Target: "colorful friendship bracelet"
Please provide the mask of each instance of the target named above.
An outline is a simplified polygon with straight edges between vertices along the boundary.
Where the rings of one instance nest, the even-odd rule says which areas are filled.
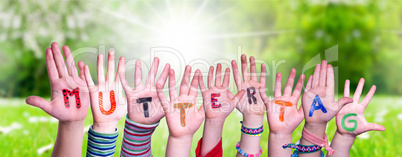
[[[261,136],[261,135],[263,131],[263,126],[262,126],[258,128],[250,128],[244,127],[242,121],[239,122],[242,124],[241,128],[241,132],[248,135],[253,136]]]
[[[313,153],[318,151],[321,150],[322,147],[317,145],[305,145],[290,143],[291,144],[286,144],[282,146],[284,149],[288,148],[292,148],[297,150],[298,152],[303,153]]]
[[[247,157],[258,157],[262,155],[262,150],[261,145],[259,151],[257,154],[251,154],[243,152],[244,151],[240,149],[239,141],[238,143],[237,141],[236,148],[239,154],[244,156]]]
[[[93,130],[92,125],[88,131],[88,136],[87,151],[86,156],[89,157],[110,157],[114,156],[116,144],[116,140],[118,136],[118,132],[117,127],[114,133],[100,133]]]

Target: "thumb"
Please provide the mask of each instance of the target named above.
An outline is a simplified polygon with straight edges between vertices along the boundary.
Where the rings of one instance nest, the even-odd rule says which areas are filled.
[[[354,100],[348,97],[343,97],[341,98],[336,102],[338,106],[338,111],[345,105],[349,103],[352,103],[353,101]]]
[[[367,128],[369,129],[366,131],[374,131],[372,130],[377,131],[385,131],[385,127],[379,124],[373,123],[369,123]]]
[[[163,112],[168,112],[169,110],[169,104],[170,104],[165,95],[164,96],[163,88],[161,84],[156,84],[157,94],[160,101],[163,109],[165,111]]]
[[[242,90],[235,95],[232,99],[232,101],[239,101],[243,96],[245,92],[244,88],[243,90]]]
[[[32,106],[38,107],[45,111],[45,112],[49,113],[51,111],[51,107],[50,102],[46,100],[41,97],[35,96],[30,96],[26,99],[26,103]]]
[[[260,96],[263,101],[265,105],[269,104],[269,99],[266,94],[266,91],[264,87],[260,87],[259,90]]]

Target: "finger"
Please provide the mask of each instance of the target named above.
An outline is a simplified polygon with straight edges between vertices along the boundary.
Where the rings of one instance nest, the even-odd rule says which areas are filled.
[[[331,64],[330,63],[327,67],[327,81],[326,86],[328,87],[327,90],[330,95],[334,95],[334,85],[335,87],[334,73],[333,68]]]
[[[295,69],[291,69],[290,73],[289,74],[288,81],[287,79],[287,84],[285,85],[284,94],[282,95],[286,96],[290,96],[291,95],[294,83],[295,75],[296,75],[296,71]]]
[[[325,60],[323,60],[321,65],[320,72],[319,86],[323,86],[324,87],[326,86],[327,76],[327,61]]]
[[[281,92],[281,73],[278,72],[276,76],[275,85],[274,93],[274,97],[280,97],[282,95]]]
[[[162,85],[157,83],[156,85],[157,93],[159,99],[161,103],[162,107],[163,108],[165,112],[167,112],[169,108],[169,102],[166,97],[163,91],[163,87]]]
[[[117,72],[114,80],[117,81],[121,80],[119,78],[119,73],[122,72],[124,73],[125,69],[125,59],[124,57],[120,57],[118,64]]]
[[[359,103],[360,97],[363,89],[364,83],[365,82],[364,78],[361,78],[359,81],[359,82],[354,94],[353,99],[354,102]]]
[[[244,89],[240,91],[232,98],[231,99],[233,102],[237,102],[242,98],[245,93],[245,90]],[[261,86],[260,88],[262,88]]]
[[[305,76],[304,74],[301,74],[295,88],[293,92],[292,97],[299,98],[300,98],[301,92],[303,87]]]
[[[83,80],[85,80],[85,67],[83,66],[85,66],[84,62],[80,61],[78,63],[79,73],[79,77]]]
[[[114,82],[115,74],[115,55],[113,51],[109,51],[108,58],[107,72],[106,76],[106,81],[110,84]]]
[[[266,67],[264,63],[262,64],[261,65],[261,72],[260,79],[260,83],[265,86],[266,82]]]
[[[203,81],[203,77],[201,73],[200,73],[198,77],[198,83],[201,91],[203,94],[206,90],[206,89],[205,85]]]
[[[353,101],[354,100],[348,97],[343,97],[341,98],[336,102],[338,106],[338,111],[345,105],[349,103],[352,103]]]
[[[159,58],[157,57],[155,57],[150,70],[145,84],[148,85],[154,86],[155,80],[157,73],[159,65]]]
[[[170,69],[169,76],[169,84],[168,82],[169,87],[169,91],[170,99],[171,101],[175,99],[176,98],[177,98],[176,84],[175,79],[175,73],[173,69]]]
[[[68,74],[64,60],[62,55],[60,51],[60,49],[57,43],[55,42],[54,41],[51,45],[51,47],[54,59],[57,69],[58,73],[59,73],[59,77],[63,77],[67,75]]]
[[[222,76],[221,78],[222,72],[222,65],[219,63],[217,66],[215,77],[215,85],[216,87],[220,87],[221,86],[221,82]]]
[[[228,87],[229,86],[230,78],[230,69],[228,68],[226,68],[223,80],[222,87]]]
[[[132,90],[125,77],[125,75],[124,70],[123,72],[119,72],[119,78],[123,88],[126,94],[127,97],[127,93],[130,91],[132,91]]]
[[[361,103],[364,107],[365,108],[367,107],[371,100],[376,90],[376,86],[374,85],[373,85],[370,90],[366,96],[362,101]]]
[[[38,107],[40,108],[47,113],[49,113],[50,112],[52,107],[49,101],[46,100],[40,97],[36,96],[30,96],[26,99],[26,103],[32,106]]]
[[[163,88],[165,84],[168,76],[169,76],[170,66],[171,65],[167,63],[164,68],[158,80],[157,79],[157,84],[161,84],[162,86]]]
[[[368,126],[368,130],[366,131],[385,131],[385,127],[379,124],[373,123],[369,123]]]
[[[199,117],[203,119],[205,115],[204,103],[201,103],[200,107],[198,109],[198,115],[199,113],[201,117]]]
[[[251,80],[256,81],[257,81],[257,73],[255,59],[252,55],[249,59],[250,61],[250,68],[251,74],[250,72],[251,78]]]
[[[213,76],[214,67],[212,66],[210,66],[208,74],[208,83],[207,81],[208,85],[209,90],[210,89],[213,87],[214,81],[213,83],[213,78],[214,74]]]
[[[135,65],[134,84],[134,88],[138,87],[142,85],[142,75],[141,62],[140,60],[136,60]]]
[[[319,80],[320,76],[319,78],[320,72],[320,64],[317,64],[315,69],[314,72],[312,81],[312,85],[311,87],[313,88],[318,86],[319,84]]]
[[[299,116],[303,117],[304,119],[304,111],[302,105],[300,105],[298,111]],[[296,103],[296,105],[297,105],[297,104]]]
[[[97,79],[98,85],[104,82],[105,82],[104,74],[103,59],[103,55],[101,54],[99,54],[97,60]]]
[[[83,66],[85,67],[85,80],[88,86],[88,88],[94,87],[95,85],[91,76],[90,71],[88,65]]]
[[[306,86],[305,90],[307,91],[311,89],[312,79],[312,75],[310,75],[308,80]]]
[[[191,66],[187,65],[185,69],[185,70],[182,81],[180,87],[179,95],[180,93],[180,95],[185,94],[187,95],[188,93],[190,81],[191,73]]]
[[[344,97],[350,97],[350,81],[348,80],[345,81],[344,90]]]
[[[266,94],[266,91],[264,87],[259,87],[259,93],[261,97],[261,98],[263,101],[265,105],[269,104],[269,99]]]
[[[232,60],[231,64],[232,66],[234,79],[236,86],[238,90],[238,92],[241,88],[241,77],[239,72],[238,69],[236,61]]]
[[[54,61],[53,53],[51,49],[49,48],[47,48],[46,51],[46,60],[47,70],[50,82],[53,82],[57,80],[58,78],[59,80],[59,75],[56,65]]]
[[[189,91],[188,95],[192,95],[191,96],[197,97],[198,91],[199,82],[198,84],[199,76],[200,72],[201,73],[199,69],[197,69],[195,73],[191,82],[190,90]]]
[[[243,54],[241,57],[241,65],[242,69],[243,79],[244,82],[250,80],[249,75],[249,70],[247,64],[247,59],[246,55]]]
[[[65,46],[62,47],[63,52],[66,59],[67,71],[68,69],[68,74],[73,77],[76,76],[78,76],[77,70],[74,59],[72,55],[69,47],[65,45]]]

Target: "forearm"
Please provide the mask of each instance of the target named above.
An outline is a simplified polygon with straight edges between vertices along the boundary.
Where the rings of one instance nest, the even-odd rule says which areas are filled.
[[[268,151],[268,156],[289,156],[292,154],[292,150],[288,148],[289,149],[285,149],[282,147],[283,145],[292,143],[292,134],[286,134],[274,133],[270,132],[269,134]]]
[[[165,157],[189,157],[190,155],[192,140],[193,137],[191,136],[175,137],[169,136],[167,145]]]
[[[123,141],[121,151],[121,156],[152,156],[151,149],[151,137],[156,127],[158,126],[159,122],[155,123],[156,124],[146,125],[137,123],[131,120],[127,117],[126,119],[124,133]]]
[[[222,137],[222,132],[225,119],[206,119],[205,122],[204,127],[202,140],[201,147],[201,156],[205,156],[218,144]]]
[[[307,123],[304,126],[304,128],[314,135],[322,139],[327,135],[325,133],[326,129],[326,124],[321,124],[313,123],[315,124]],[[302,157],[319,157],[321,153],[320,151],[316,151],[318,152],[310,153],[299,153],[299,156]],[[302,137],[300,140],[300,144],[303,145],[314,145],[314,144],[308,141]]]
[[[113,133],[103,133],[95,131],[92,126],[91,126],[88,132],[87,155],[89,157],[100,157],[113,156],[115,152],[116,142],[118,135],[118,131],[116,127]]]
[[[259,152],[260,148],[260,144],[261,136],[252,136],[242,133],[241,135],[241,139],[239,143],[240,147],[240,149],[248,154],[256,154]],[[244,115],[243,118],[243,126],[247,127],[248,128],[258,128],[262,126],[263,124],[263,115]],[[236,157],[240,157],[242,156],[238,153],[237,153]]]
[[[329,157],[349,157],[350,155],[350,150],[354,142],[355,138],[355,136],[349,135],[344,135],[337,132],[336,132],[334,136],[332,141],[331,146],[335,151],[334,154],[330,155],[326,155]]]
[[[81,156],[82,145],[84,129],[84,121],[82,120],[83,121],[69,122],[65,122],[59,121],[58,130],[58,132],[54,148],[52,154],[52,156],[62,157],[64,156],[68,157],[73,156]]]

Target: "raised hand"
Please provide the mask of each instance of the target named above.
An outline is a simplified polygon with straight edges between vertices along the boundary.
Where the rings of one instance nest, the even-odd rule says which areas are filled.
[[[144,85],[142,83],[142,78],[141,61],[137,60],[135,64],[134,89],[130,87],[124,75],[124,71],[119,74],[124,91],[125,91],[128,104],[127,108],[128,112],[128,118],[133,121],[139,123],[148,125],[158,123],[165,114],[161,106],[161,102],[158,97],[157,92],[155,86],[155,80],[158,69],[159,63],[159,58],[155,57],[148,75],[146,81]],[[156,84],[164,84],[166,81],[169,72],[170,66],[169,64],[166,64],[163,71]]]
[[[379,124],[367,122],[364,116],[364,111],[368,105],[374,94],[376,89],[376,85],[373,85],[368,93],[364,99],[359,103],[360,98],[364,84],[364,80],[365,79],[361,78],[358,85],[353,97],[353,102],[343,107],[336,116],[337,132],[344,135],[356,136],[360,134],[365,132],[374,130],[379,131],[384,131],[385,127]],[[346,79],[345,84],[344,93],[344,97],[349,97],[350,93],[350,81]]]
[[[120,83],[118,75],[114,73],[115,59],[114,51],[110,51],[108,57],[107,72],[107,76],[105,81],[103,62],[103,55],[101,54],[98,55],[97,64],[97,79],[98,83],[95,85],[91,76],[89,69],[87,65],[85,65],[85,74],[86,82],[90,90],[91,106],[94,122],[93,126],[93,130],[104,133],[109,133],[114,132],[118,122],[126,113],[126,108]],[[124,72],[124,63],[125,61],[123,57],[120,57],[117,73]]]
[[[266,75],[266,69],[265,64],[261,64],[261,70],[260,81],[257,80],[257,74],[256,65],[254,57],[250,57],[250,68],[251,74],[249,70],[247,63],[247,57],[243,54],[241,58],[242,78],[240,75],[238,70],[236,61],[232,60],[232,66],[235,83],[237,87],[238,91],[245,90],[246,92],[241,98],[239,104],[238,102],[236,108],[244,115],[264,115],[265,110],[265,106],[260,96],[260,94],[257,90],[261,87],[265,87]],[[243,82],[242,80],[243,77]]]
[[[211,66],[208,73],[208,88],[206,88],[203,79],[202,75],[201,73],[198,79],[203,98],[203,104],[205,111],[206,115],[206,119],[220,119],[224,121],[227,116],[232,112],[235,107],[235,100],[239,101],[239,99],[245,94],[244,90],[240,90],[235,97],[229,90],[230,70],[229,68],[226,69],[222,84],[221,81],[222,65],[218,63],[215,78],[215,84],[214,81],[214,68],[215,67]],[[214,102],[210,101],[214,98]]]
[[[51,100],[49,101],[37,96],[31,96],[26,99],[26,103],[33,106],[40,108],[47,113],[60,121],[70,122],[79,121],[83,121],[87,114],[89,103],[89,95],[87,87],[84,76],[84,63],[80,61],[78,64],[80,70],[80,74],[78,74],[75,64],[74,59],[68,46],[63,46],[63,52],[66,59],[67,67],[65,63],[63,56],[57,43],[51,43],[51,48],[46,49],[46,59],[47,69],[51,87]]]
[[[169,131],[168,146],[167,144],[166,156],[189,156],[191,148],[191,143],[193,135],[198,129],[203,121],[205,116],[204,110],[202,104],[198,110],[197,108],[196,101],[198,90],[198,82],[200,71],[197,69],[190,84],[191,66],[186,66],[182,82],[181,82],[179,95],[177,95],[175,81],[175,75],[174,70],[170,70],[169,75],[169,90],[170,100],[167,99],[163,92],[163,88],[164,84],[157,84],[158,95],[162,102],[163,109],[165,113],[166,117],[166,121],[168,125]]]
[[[204,110],[202,105],[197,111],[196,100],[198,92],[198,78],[200,74],[200,70],[196,70],[190,85],[191,66],[187,65],[185,69],[182,82],[181,82],[179,95],[177,95],[175,81],[175,75],[174,70],[170,70],[169,77],[169,89],[170,101],[166,98],[162,90],[163,84],[157,84],[158,95],[162,102],[163,109],[166,115],[166,120],[168,125],[170,136],[176,137],[187,136],[192,136],[199,127],[204,119]]]
[[[63,52],[66,59],[66,64],[60,50],[58,44],[54,42],[46,51],[46,59],[47,69],[51,87],[51,100],[49,101],[37,96],[31,96],[26,99],[27,104],[41,108],[45,112],[59,120],[58,132],[54,148],[53,149],[52,156],[81,156],[84,121],[85,117],[86,117],[89,105],[89,94],[87,86],[85,82],[84,73],[84,63],[80,61],[78,64],[80,73],[78,74],[75,64],[74,59],[68,46],[63,46]]]
[[[313,75],[309,77],[305,90],[305,92],[302,97],[302,104],[304,112],[304,116],[307,124],[308,123],[324,125],[334,117],[345,104],[353,102],[351,98],[345,97],[340,98],[337,102],[335,102],[334,95],[334,74],[332,66],[329,64],[327,67],[327,62],[324,60],[321,65],[317,64]]]
[[[260,88],[260,94],[266,106],[267,110],[267,117],[269,125],[270,133],[283,134],[291,134],[297,127],[301,123],[304,118],[303,112],[303,108],[301,106],[297,110],[297,105],[299,101],[304,81],[304,77],[303,73],[300,77],[292,94],[292,92],[296,71],[294,68],[290,72],[284,91],[283,96],[281,90],[281,73],[277,73],[276,78],[275,88],[274,95],[274,99],[270,100],[266,95],[265,88]]]

